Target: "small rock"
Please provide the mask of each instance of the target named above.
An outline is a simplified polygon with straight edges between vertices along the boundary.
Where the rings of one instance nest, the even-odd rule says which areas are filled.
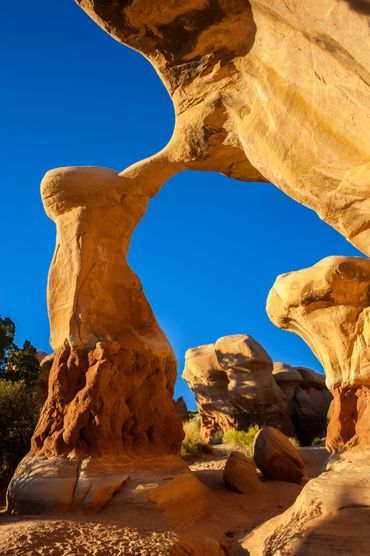
[[[225,466],[223,476],[225,484],[240,493],[245,494],[249,494],[257,491],[261,489],[261,483],[258,477],[255,465],[245,455],[240,452],[235,451],[230,454]]]
[[[298,450],[292,445],[287,437],[280,431],[272,427],[265,427],[257,433],[254,442],[254,460],[257,466],[267,479],[285,481],[300,484],[304,473],[304,462]]]

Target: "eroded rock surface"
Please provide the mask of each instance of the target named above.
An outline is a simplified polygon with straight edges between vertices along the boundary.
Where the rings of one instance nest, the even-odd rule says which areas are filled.
[[[257,474],[256,468],[253,462],[248,459],[243,453],[235,451],[231,453],[226,462],[223,474],[223,478],[226,485],[239,493],[250,494],[259,490],[262,488],[260,480]]]
[[[365,253],[370,254],[369,156],[370,148],[369,117],[370,51],[368,36],[369,11],[354,0],[315,0],[308,10],[305,3],[294,0],[222,0],[187,0],[183,2],[152,0],[77,0],[78,4],[100,25],[115,38],[146,56],[158,72],[172,98],[176,114],[176,127],[170,143],[171,158],[191,168],[220,171],[232,177],[247,181],[268,180],[299,202],[311,208]]]
[[[287,411],[287,401],[277,385],[272,375],[273,363],[270,357],[261,345],[250,336],[240,334],[221,338],[214,343],[187,350],[184,372],[182,376],[187,381],[195,396],[201,418],[203,436],[207,438],[219,431],[224,431],[232,427],[246,431],[253,424],[268,424],[279,427],[289,435],[294,435],[294,430]]]
[[[253,452],[253,458],[258,468],[267,479],[291,482],[299,484],[303,478],[304,472],[304,461],[298,450],[294,447],[286,436],[280,431],[272,427],[263,427],[257,434],[254,441]]]
[[[214,344],[210,344],[187,350],[183,377],[188,383],[196,398],[202,425],[202,432],[205,438],[232,427],[243,430],[254,424],[271,425],[280,429],[289,436],[297,436],[303,444],[310,444],[314,437],[324,434],[326,430],[326,416],[332,397],[325,385],[324,377],[309,369],[299,367],[295,368],[283,363],[274,363],[261,345],[251,337],[246,335],[234,335],[221,338]]]
[[[334,397],[327,434],[327,446],[332,450],[359,444],[367,447],[370,443],[370,424],[369,403],[370,367],[368,351],[369,342],[370,280],[370,260],[353,257],[328,257],[312,267],[278,277],[269,295],[267,309],[270,318],[277,326],[299,334],[307,343],[322,363],[326,374],[326,382]]]
[[[308,482],[294,504],[286,511],[257,528],[242,541],[242,546],[249,551],[250,556],[317,556],[331,556],[341,553],[352,556],[362,556],[369,552],[370,540],[369,521],[370,515],[369,452],[355,448],[332,458],[325,471],[318,477]]]
[[[327,416],[330,404],[332,400],[332,395],[326,386],[324,376],[310,369],[299,367],[293,367],[287,364],[274,362],[273,376],[279,387],[287,399],[288,405],[288,412],[293,424],[296,435],[302,445],[310,445],[313,439],[326,434]]]

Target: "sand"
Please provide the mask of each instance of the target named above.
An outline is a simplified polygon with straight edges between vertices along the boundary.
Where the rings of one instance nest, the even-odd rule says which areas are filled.
[[[230,556],[245,554],[237,542],[255,527],[270,518],[281,513],[292,504],[301,490],[300,486],[283,482],[263,482],[263,491],[249,495],[242,495],[227,489],[224,485],[222,475],[226,457],[217,447],[213,453],[188,462],[190,468],[212,493],[213,501],[209,511],[199,521],[183,527],[174,524],[171,530],[150,530],[144,516],[139,528],[128,522],[120,523],[118,516],[67,516],[9,516],[4,513],[0,514],[0,556],[57,555],[72,555],[112,556],[125,555],[156,556],[168,555],[179,538],[216,539]]]

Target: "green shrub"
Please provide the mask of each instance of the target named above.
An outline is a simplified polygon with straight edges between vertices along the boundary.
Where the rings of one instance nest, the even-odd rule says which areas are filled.
[[[231,428],[225,432],[223,436],[223,443],[229,445],[230,451],[234,451],[235,450],[240,451],[248,457],[253,457],[253,445],[254,439],[260,428],[258,425],[252,425],[247,431],[237,430],[235,428]]]
[[[212,445],[219,445],[223,444],[224,440],[224,433],[221,431],[219,431],[213,435],[212,436],[209,441],[209,444]]]
[[[9,382],[5,380],[0,380],[0,481],[7,481],[12,475],[18,463],[29,450],[30,440],[37,422],[40,412],[41,404],[36,393],[26,387],[25,382]]]
[[[323,438],[319,437],[315,437],[312,441],[311,445],[314,446],[321,446],[321,444],[323,440]]]
[[[183,423],[183,425],[185,436],[180,449],[180,457],[194,457],[198,455],[203,452],[210,452],[209,446],[203,442],[201,435],[201,425],[200,416],[198,415],[190,420]]]

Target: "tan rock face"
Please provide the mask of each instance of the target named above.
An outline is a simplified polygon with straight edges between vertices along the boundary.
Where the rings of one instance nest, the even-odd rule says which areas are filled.
[[[235,451],[231,453],[226,462],[223,474],[223,478],[226,485],[239,493],[250,494],[259,490],[262,488],[261,482],[257,474],[256,468],[253,462],[250,461],[243,453]]]
[[[369,255],[369,154],[370,149],[369,108],[370,61],[368,35],[369,14],[350,1],[329,0],[322,2],[315,0],[308,10],[304,2],[285,0],[220,0],[210,3],[203,0],[164,3],[160,0],[118,0],[112,3],[101,0],[77,0],[78,4],[113,37],[144,54],[155,67],[172,97],[176,113],[176,128],[169,145],[172,158],[192,168],[216,170],[241,180],[269,180],[299,202],[310,207],[360,249]]]
[[[246,430],[253,424],[269,424],[280,427],[290,435],[294,435],[294,430],[287,412],[287,403],[272,376],[273,364],[271,358],[259,343],[250,336],[241,334],[223,337],[211,344],[191,349],[187,351],[184,371],[182,376],[187,381],[195,396],[201,418],[203,436],[207,438],[218,431],[224,431],[232,427],[239,429]]]
[[[328,447],[334,449],[357,444],[367,445],[370,441],[370,417],[368,411],[370,376],[370,367],[368,351],[369,339],[369,313],[370,261],[366,259],[346,257],[329,257],[310,268],[280,276],[276,281],[269,295],[267,306],[268,313],[272,321],[278,326],[298,334],[305,340],[322,363],[326,374],[326,383],[333,393],[334,398],[327,438]]]
[[[342,553],[354,556],[361,556],[369,552],[370,540],[369,521],[370,491],[369,478],[370,474],[369,451],[355,449],[341,454],[341,458],[332,458],[323,474],[307,483],[293,505],[282,514],[269,520],[257,528],[243,540],[241,544],[251,556],[296,555],[312,556],[316,555],[329,556]]]
[[[191,349],[187,352],[183,377],[188,383],[195,396],[201,418],[203,435],[206,439],[219,431],[225,431],[232,427],[246,431],[251,424],[272,425],[280,429],[289,436],[297,436],[303,444],[310,444],[314,437],[324,434],[326,430],[326,416],[332,396],[326,387],[324,377],[309,369],[295,368],[283,363],[274,363],[260,344],[248,335],[234,335],[221,338],[215,343]]]
[[[280,431],[272,427],[263,427],[257,434],[254,441],[253,456],[256,465],[267,479],[291,482],[299,484],[303,478],[304,470],[304,460],[296,448],[292,445],[287,437]]]
[[[171,347],[159,326],[145,297],[139,280],[127,264],[126,258],[131,234],[137,222],[144,213],[149,198],[146,192],[147,182],[140,187],[131,176],[119,175],[116,171],[99,168],[66,168],[49,172],[42,182],[42,195],[46,210],[57,226],[57,243],[49,275],[48,300],[51,328],[51,343],[56,353],[50,377],[49,394],[33,438],[31,453],[56,456],[106,455],[153,449],[176,454],[182,437],[181,424],[175,415],[172,397],[176,371],[176,363]]]
[[[313,370],[300,367],[293,367],[284,363],[274,363],[273,376],[280,389],[286,397],[288,404],[288,412],[291,419],[297,436],[302,445],[310,445],[314,438],[322,435],[326,432],[327,416],[332,397],[325,384],[325,377],[313,371]]]

